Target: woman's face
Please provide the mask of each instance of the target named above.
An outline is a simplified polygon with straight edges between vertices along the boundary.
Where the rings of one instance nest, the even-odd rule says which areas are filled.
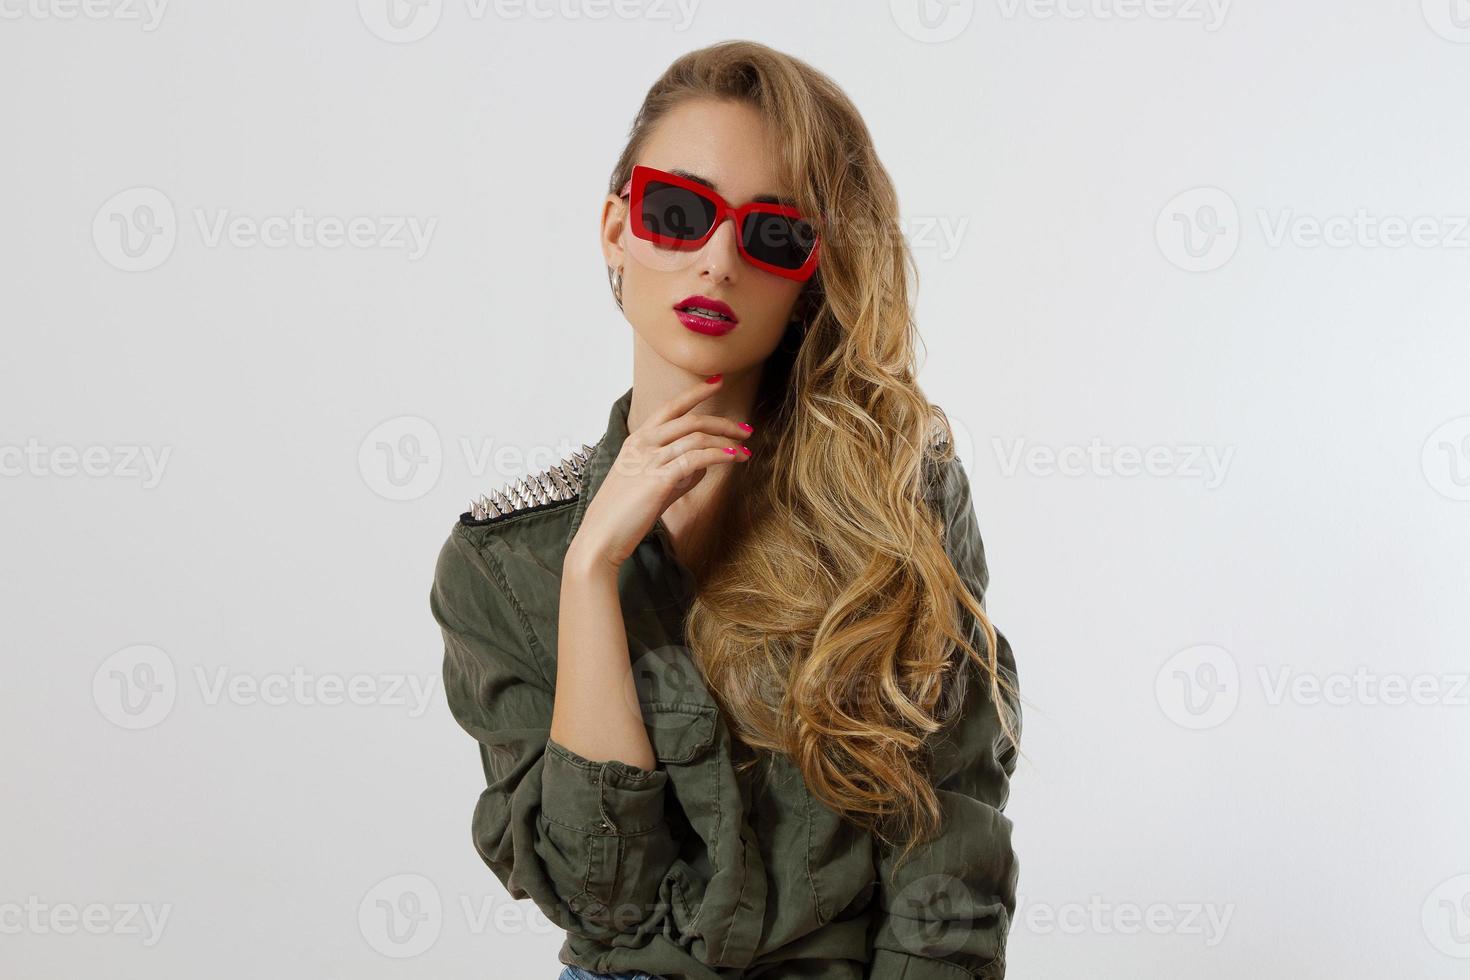
[[[642,340],[662,359],[697,374],[732,373],[762,364],[781,341],[803,284],[754,267],[741,256],[736,245],[737,230],[733,220],[724,220],[698,252],[664,249],[634,237],[627,223],[627,199],[609,195],[603,212],[603,252],[610,268],[622,268],[623,313]],[[685,102],[668,113],[656,127],[635,163],[695,177],[707,183],[733,207],[763,195],[789,197],[790,190],[778,184],[768,131],[758,111],[744,103],[698,99]],[[684,324],[675,309],[696,296],[728,303],[737,324],[721,336],[699,332]]]

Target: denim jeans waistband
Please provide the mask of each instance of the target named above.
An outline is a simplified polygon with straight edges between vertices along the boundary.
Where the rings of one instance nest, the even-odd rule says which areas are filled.
[[[564,969],[557,980],[661,980],[645,972],[594,973],[572,965],[564,965]]]

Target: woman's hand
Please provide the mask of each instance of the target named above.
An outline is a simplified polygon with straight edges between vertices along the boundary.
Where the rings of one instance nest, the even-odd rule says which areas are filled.
[[[701,481],[709,466],[746,461],[751,453],[741,443],[753,430],[737,422],[714,415],[692,414],[690,410],[722,388],[723,376],[717,374],[715,382],[701,380],[654,411],[636,430],[631,430],[609,472],[589,504],[567,555],[616,570],[632,553],[667,507]]]

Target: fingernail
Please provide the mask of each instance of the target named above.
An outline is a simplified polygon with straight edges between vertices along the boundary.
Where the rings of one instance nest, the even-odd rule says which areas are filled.
[[[722,379],[722,374],[716,374],[710,376],[706,378],[706,383],[715,383]]]
[[[742,445],[740,448],[743,450],[746,456],[752,456],[752,451],[746,446]]]
[[[736,455],[736,450],[732,447],[724,447],[724,453],[731,455]]]
[[[749,432],[753,431],[753,427],[746,422],[739,423],[740,427]]]

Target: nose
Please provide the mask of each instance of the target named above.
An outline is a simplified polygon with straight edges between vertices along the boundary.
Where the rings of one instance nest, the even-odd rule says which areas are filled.
[[[735,273],[741,260],[737,243],[738,228],[733,217],[727,215],[715,230],[711,238],[705,245],[700,254],[701,274],[716,280],[730,282],[734,281]]]

